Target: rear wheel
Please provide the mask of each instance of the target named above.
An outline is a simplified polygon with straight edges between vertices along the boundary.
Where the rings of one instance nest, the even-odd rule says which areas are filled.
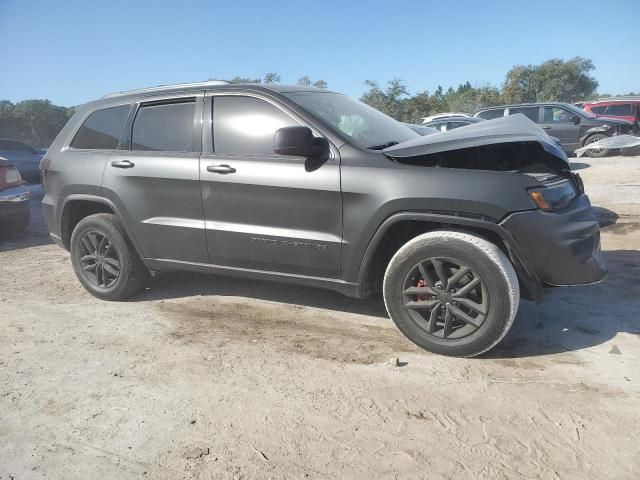
[[[79,222],[73,231],[71,239],[70,250],[73,267],[78,278],[87,291],[98,298],[106,300],[123,300],[143,289],[149,279],[149,273],[132,246],[121,224],[112,214],[101,213],[86,217]]]
[[[396,325],[407,338],[422,348],[444,355],[467,357],[478,355],[492,348],[506,335],[514,320],[519,304],[519,288],[516,274],[510,261],[497,246],[479,237],[465,233],[450,231],[435,231],[418,236],[400,248],[387,267],[383,288],[385,304],[389,314]]]
[[[606,156],[610,154],[610,149],[602,148],[596,148],[592,149],[588,149],[586,152],[586,155],[593,158],[601,158]],[[586,146],[609,137],[604,134],[593,134],[587,138],[584,144]]]

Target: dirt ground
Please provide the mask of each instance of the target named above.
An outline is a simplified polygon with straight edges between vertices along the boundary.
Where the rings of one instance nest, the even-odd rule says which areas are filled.
[[[84,291],[74,276],[68,254],[50,243],[37,201],[32,202],[33,222],[30,235],[0,242],[0,479],[183,478],[296,478],[627,479],[640,477],[640,157],[614,157],[598,160],[573,159],[602,220],[604,249],[611,277],[601,285],[556,290],[542,306],[522,301],[514,327],[498,348],[478,359],[451,359],[417,350],[393,328],[380,299],[354,300],[330,292],[278,284],[174,273],[155,280],[148,291],[126,303],[99,302]],[[391,365],[397,356],[401,366]]]

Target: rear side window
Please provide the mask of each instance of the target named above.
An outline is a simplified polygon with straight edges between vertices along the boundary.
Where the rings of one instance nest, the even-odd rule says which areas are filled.
[[[495,109],[493,110],[489,110],[478,113],[480,114],[475,115],[480,118],[487,119],[493,119],[498,118],[504,116],[504,109]]]
[[[510,115],[519,113],[523,114],[535,123],[539,123],[539,107],[512,107],[508,109]]]
[[[70,145],[72,148],[81,149],[106,149],[110,150],[116,148],[125,122],[130,109],[130,105],[122,105],[118,106],[97,110],[88,117],[78,131]]]
[[[132,150],[180,152],[194,152],[193,138],[194,128],[195,100],[190,98],[189,102],[158,104],[143,106],[139,109],[132,127]]]
[[[215,96],[213,106],[213,140],[215,153],[247,155],[274,155],[273,144],[275,132],[280,128],[288,126],[296,126],[300,124],[275,106],[263,100],[251,97],[233,96]]]
[[[628,104],[621,103],[619,104],[613,104],[609,105],[606,109],[606,115],[625,116],[633,116],[633,111],[632,104],[626,103]]]

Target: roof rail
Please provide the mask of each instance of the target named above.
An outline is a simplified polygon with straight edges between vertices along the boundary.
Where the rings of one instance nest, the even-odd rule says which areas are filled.
[[[176,89],[194,87],[203,87],[225,85],[232,83],[225,80],[208,80],[210,81],[183,83],[179,84],[163,85],[145,88],[116,92],[104,95],[102,99],[110,98],[125,95],[138,93],[155,92]]]
[[[590,100],[584,101],[584,103],[597,102],[615,101],[634,100],[640,100],[640,96],[634,95],[621,95],[619,96],[605,97],[599,98],[595,100]]]

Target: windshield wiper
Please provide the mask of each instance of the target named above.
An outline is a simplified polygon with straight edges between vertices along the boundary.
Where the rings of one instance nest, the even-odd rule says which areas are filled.
[[[381,150],[398,144],[400,142],[396,141],[391,141],[384,144],[368,147],[367,148],[367,149],[374,150]]]

